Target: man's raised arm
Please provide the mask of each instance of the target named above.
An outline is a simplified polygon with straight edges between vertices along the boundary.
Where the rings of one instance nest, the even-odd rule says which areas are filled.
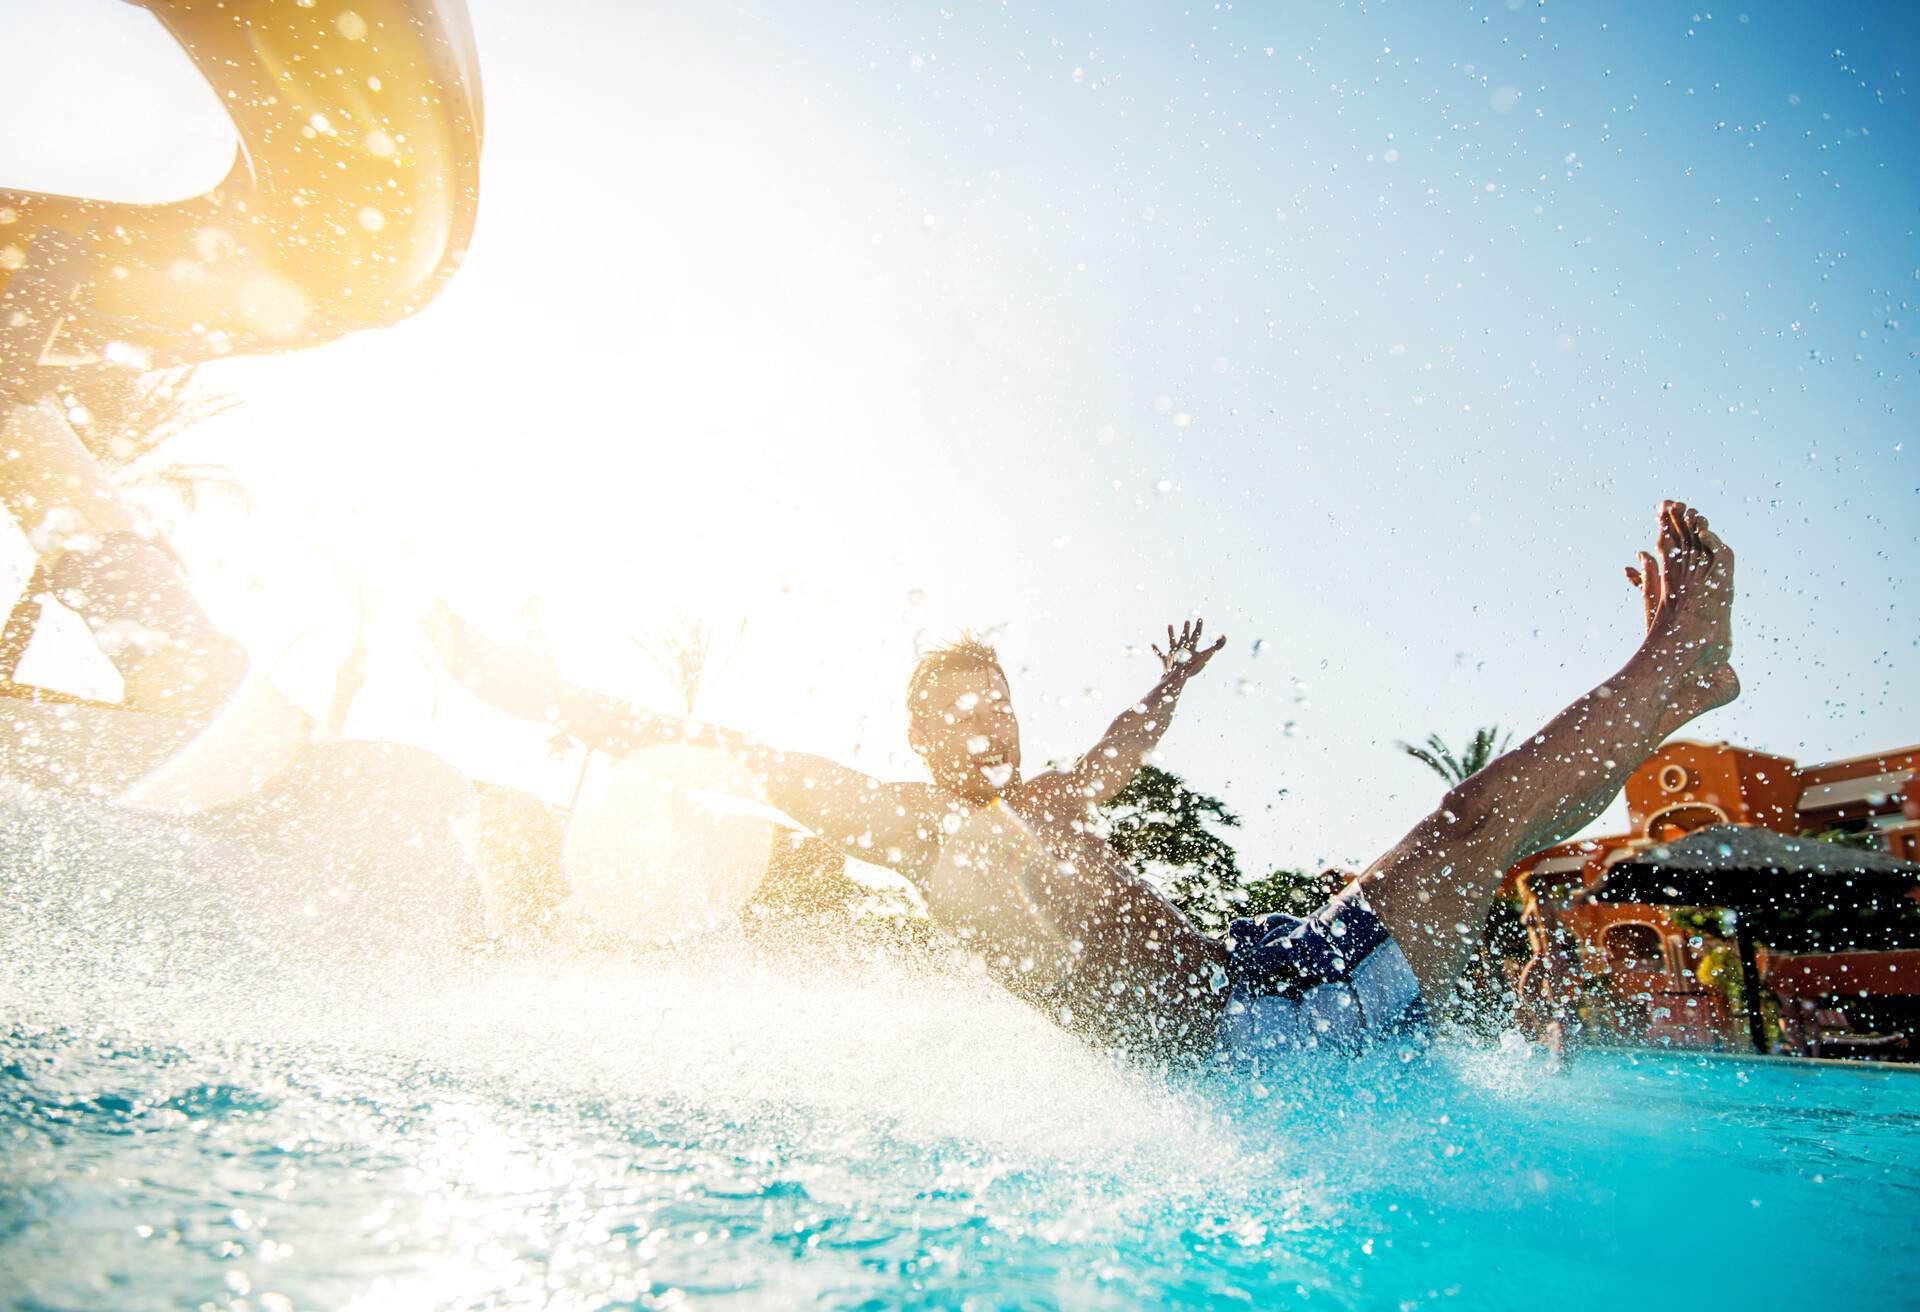
[[[1167,626],[1168,648],[1163,653],[1157,644],[1152,648],[1164,667],[1162,677],[1149,693],[1115,719],[1096,746],[1063,775],[1069,789],[1089,805],[1108,800],[1127,786],[1166,732],[1183,686],[1226,644],[1224,635],[1205,648],[1200,647],[1202,620],[1183,624],[1177,637],[1171,625]]]
[[[424,625],[448,672],[483,701],[516,718],[551,725],[616,758],[648,746],[677,743],[714,748],[738,760],[766,789],[769,802],[834,843],[882,852],[904,845],[903,820],[889,788],[873,778],[822,757],[778,751],[739,731],[649,711],[568,682],[546,652],[500,644],[480,633],[441,602],[436,602]]]

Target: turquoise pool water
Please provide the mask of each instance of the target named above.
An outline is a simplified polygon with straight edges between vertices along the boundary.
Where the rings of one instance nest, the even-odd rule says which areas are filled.
[[[70,830],[57,842],[8,811],[0,939],[0,1308],[79,1308],[1136,1307],[1523,1308],[1806,1299],[1865,1309],[1920,1302],[1920,1078],[1886,1071],[1593,1053],[1556,1075],[1522,1045],[1444,1049],[1428,1061],[1275,1072],[1262,1082],[1164,1078],[1119,1066],[1074,1044],[957,968],[763,959],[720,939],[668,960],[484,960],[434,948],[427,933],[378,952],[342,951],[342,938],[215,913],[235,855],[154,830]],[[74,892],[90,862],[107,896]]]

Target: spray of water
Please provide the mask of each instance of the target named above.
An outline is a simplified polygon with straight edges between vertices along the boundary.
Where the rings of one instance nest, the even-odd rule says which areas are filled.
[[[1819,1160],[1835,1180],[1868,1170],[1870,1138],[1899,1131],[1860,1109],[1781,1123],[1779,1089],[1740,1102],[1684,1061],[1550,1077],[1538,1055],[1515,1042],[1419,1065],[1314,1066],[1182,1076],[1129,1066],[1069,1038],[986,982],[956,955],[891,955],[812,936],[803,924],[773,953],[723,931],[650,952],[488,950],[476,937],[457,826],[458,799],[410,764],[368,762],[295,810],[305,829],[275,845],[246,836],[246,817],[176,820],[11,785],[0,799],[0,1177],[0,1268],[42,1305],[65,1306],[649,1306],[722,1291],[768,1307],[900,1296],[1096,1306],[1317,1299],[1335,1307],[1440,1301],[1467,1289],[1481,1306],[1529,1306],[1531,1296],[1487,1281],[1497,1260],[1555,1270],[1571,1227],[1606,1235],[1599,1257],[1657,1239],[1658,1199],[1685,1195],[1716,1244],[1744,1243],[1761,1195],[1804,1224],[1831,1211],[1830,1192],[1783,1196],[1774,1167],[1703,1176],[1753,1134],[1796,1137],[1795,1161]],[[357,789],[395,796],[402,772],[414,791],[376,821]],[[1636,1268],[1622,1257],[1608,1287],[1631,1293]]]

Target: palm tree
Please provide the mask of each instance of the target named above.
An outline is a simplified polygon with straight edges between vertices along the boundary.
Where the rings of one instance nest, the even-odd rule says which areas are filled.
[[[75,426],[83,443],[111,472],[116,482],[137,492],[157,492],[178,502],[188,513],[197,510],[210,493],[222,496],[251,512],[252,495],[224,465],[200,462],[159,463],[149,458],[159,447],[195,426],[238,406],[237,397],[194,390],[195,367],[189,367],[131,376],[117,370],[100,371],[73,381],[66,398],[83,420]]]
[[[239,404],[237,398],[193,389],[194,366],[136,373],[114,364],[74,368],[55,394],[76,437],[114,483],[135,493],[159,492],[192,512],[209,493],[225,494],[249,509],[252,501],[246,489],[222,466],[204,463],[176,463],[149,467],[144,457],[188,429]],[[9,684],[42,619],[41,595],[46,591],[47,573],[38,560],[24,592],[17,598],[0,631],[0,684]]]
[[[1506,750],[1511,738],[1510,734],[1500,738],[1499,726],[1493,725],[1477,729],[1464,749],[1456,756],[1438,734],[1429,734],[1423,747],[1400,741],[1396,742],[1397,748],[1435,771],[1450,786],[1462,783]]]
[[[678,696],[686,716],[692,718],[706,676],[724,667],[738,651],[747,624],[744,616],[731,639],[716,643],[715,629],[712,623],[677,612],[672,626],[664,626],[644,636],[629,635],[629,639],[657,667]],[[567,810],[576,808],[597,751],[587,745]],[[575,740],[564,731],[553,738],[548,747],[554,760],[563,759]]]
[[[731,660],[743,636],[746,623],[744,617],[733,638],[716,649],[714,625],[683,614],[676,614],[674,625],[660,629],[645,637],[636,636],[629,638],[655,665],[680,697],[686,716],[691,717],[707,674],[718,670]]]
[[[121,471],[188,429],[239,405],[236,397],[194,389],[195,370],[193,366],[139,373],[111,365],[76,369],[59,394],[81,443],[109,470]],[[218,466],[178,466],[193,473],[225,476]],[[219,477],[194,481],[225,481]]]
[[[216,493],[250,511],[254,505],[251,493],[225,466],[206,463],[171,463],[158,466],[143,473],[122,472],[116,477],[123,485],[133,488],[148,488],[171,495],[189,512],[197,510],[211,493]]]

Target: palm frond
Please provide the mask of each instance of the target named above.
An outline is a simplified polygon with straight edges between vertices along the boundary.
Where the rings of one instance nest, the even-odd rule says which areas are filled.
[[[1444,761],[1447,772],[1454,783],[1465,777],[1465,769],[1437,733],[1428,735],[1427,743],[1430,749]]]
[[[77,435],[88,450],[110,470],[123,469],[187,429],[234,408],[240,401],[232,396],[195,390],[193,366],[135,374],[113,365],[77,370],[65,381],[61,396]]]
[[[181,464],[165,465],[152,470],[135,481],[163,488],[172,493],[189,510],[197,510],[207,494],[213,491],[224,495],[249,512],[254,508],[251,492],[224,466],[212,464]]]
[[[1416,746],[1396,739],[1396,747],[1407,755],[1421,762],[1437,774],[1451,787],[1462,783],[1485,767],[1506,750],[1511,740],[1511,734],[1497,740],[1500,727],[1493,725],[1475,730],[1462,752],[1457,756],[1437,733],[1429,733],[1423,746]]]
[[[711,623],[677,612],[674,624],[644,636],[630,635],[629,639],[656,667],[680,697],[686,714],[692,716],[706,676],[726,665],[737,652],[743,638],[747,620],[743,619],[731,640],[716,644],[714,627]]]
[[[1470,745],[1462,757],[1463,779],[1483,769],[1498,756],[1504,753],[1511,740],[1511,734],[1507,735],[1496,744],[1495,737],[1500,731],[1497,725],[1480,728],[1475,731]]]
[[[1454,778],[1445,764],[1428,749],[1400,741],[1395,745],[1406,754],[1434,771],[1450,784],[1454,782]]]

